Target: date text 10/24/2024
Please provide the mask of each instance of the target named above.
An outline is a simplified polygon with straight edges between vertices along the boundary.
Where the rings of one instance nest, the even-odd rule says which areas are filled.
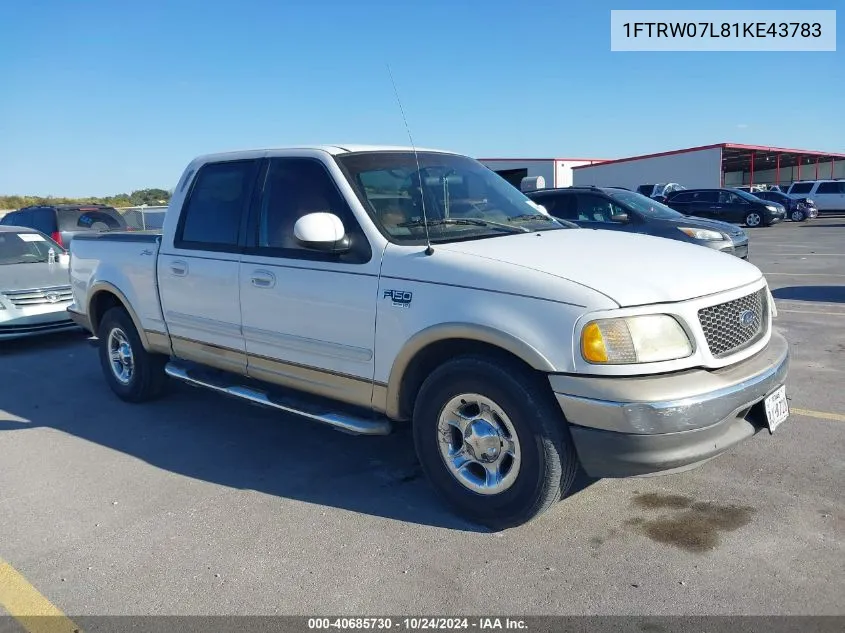
[[[528,628],[524,620],[518,619],[494,617],[457,618],[419,617],[409,617],[397,619],[378,617],[369,618],[365,617],[340,617],[336,618],[308,618],[308,630],[371,630],[378,631],[401,630],[471,630],[484,631],[507,630],[524,630]]]

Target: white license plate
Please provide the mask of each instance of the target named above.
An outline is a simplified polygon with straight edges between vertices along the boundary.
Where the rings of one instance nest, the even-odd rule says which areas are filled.
[[[773,433],[776,427],[788,418],[789,414],[789,407],[787,399],[785,386],[781,386],[778,390],[771,394],[764,400],[767,422],[770,432]]]

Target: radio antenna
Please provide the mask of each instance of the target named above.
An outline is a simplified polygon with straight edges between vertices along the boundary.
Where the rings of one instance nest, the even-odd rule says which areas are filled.
[[[403,107],[398,92],[394,78],[388,62],[387,67],[395,95],[402,117],[411,145],[414,155],[417,168],[417,173],[420,183],[421,202],[426,243],[426,250],[424,251],[426,255],[432,255],[434,251],[430,241],[429,230],[425,205],[425,193],[423,187],[423,177],[416,149]]]

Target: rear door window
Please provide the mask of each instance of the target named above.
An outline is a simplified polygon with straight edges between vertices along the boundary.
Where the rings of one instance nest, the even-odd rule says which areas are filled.
[[[122,217],[115,209],[108,207],[82,207],[75,209],[61,209],[57,210],[59,231],[97,231],[120,230],[126,228],[126,224]]]
[[[31,210],[30,226],[47,235],[50,235],[56,231],[56,220],[55,211],[51,208],[40,208]]]
[[[591,194],[579,194],[577,197],[577,220],[589,222],[608,223],[612,222],[611,218],[625,213],[625,211],[611,201],[603,197]]]
[[[805,194],[810,192],[813,186],[813,183],[797,183],[792,185],[789,194]]]
[[[242,221],[245,217],[257,175],[259,159],[206,163],[198,172],[180,217],[180,225],[177,229],[175,244],[177,248],[222,251],[238,250]]]
[[[698,192],[693,192],[692,195],[691,201],[696,203],[711,204],[715,204],[719,199],[719,191],[700,191]],[[734,198],[739,198],[734,193]]]
[[[559,194],[554,196],[550,196],[541,200],[539,203],[545,206],[551,215],[563,219],[573,221],[578,219],[576,199],[576,196],[572,194]]]
[[[820,183],[816,191],[816,194],[834,194],[843,193],[843,189],[841,185],[845,184],[845,183],[835,182],[823,182],[825,183]]]

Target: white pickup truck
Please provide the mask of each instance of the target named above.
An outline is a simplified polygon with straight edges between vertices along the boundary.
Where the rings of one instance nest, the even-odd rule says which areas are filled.
[[[161,395],[169,377],[360,434],[387,434],[395,424],[410,422],[421,468],[447,503],[469,519],[498,529],[533,519],[568,492],[579,465],[592,477],[623,477],[677,471],[703,463],[762,430],[772,432],[789,414],[784,384],[789,362],[787,341],[771,326],[776,308],[762,271],[748,262],[698,246],[655,237],[579,228],[556,220],[496,174],[469,157],[441,151],[362,146],[322,146],[215,154],[194,159],[178,182],[160,234],[139,232],[80,235],[71,244],[72,318],[97,336],[104,377],[120,398],[135,403]]]

